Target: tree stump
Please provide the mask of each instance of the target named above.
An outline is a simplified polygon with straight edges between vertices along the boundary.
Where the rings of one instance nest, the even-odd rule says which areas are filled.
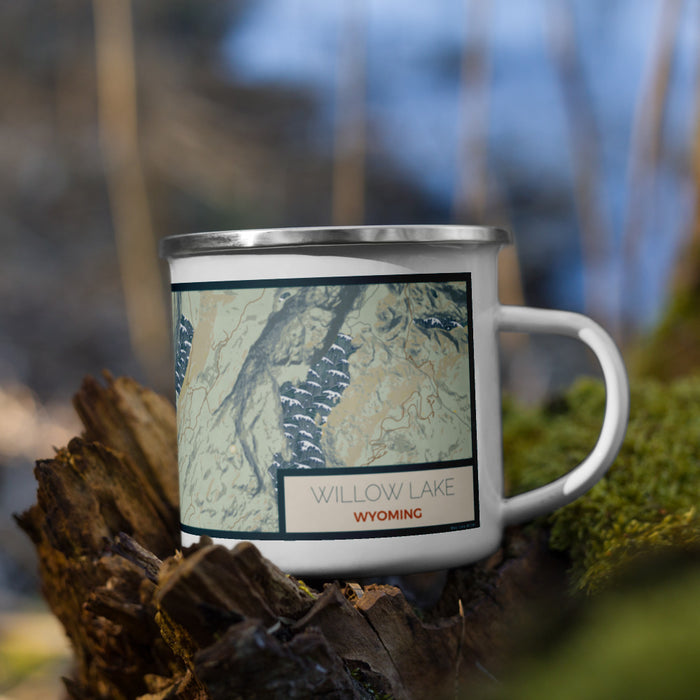
[[[86,430],[49,459],[36,462],[37,503],[16,519],[37,547],[43,595],[64,627],[74,649],[75,669],[65,683],[69,698],[149,699],[299,698],[456,697],[503,665],[517,620],[542,594],[543,580],[561,583],[564,564],[549,553],[542,529],[509,530],[501,550],[485,562],[449,572],[447,576],[416,576],[393,580],[400,586],[362,581],[300,581],[280,571],[247,542],[231,550],[205,541],[180,552],[179,534],[175,413],[171,403],[128,378],[115,379],[106,373],[104,384],[87,377],[73,401]],[[441,586],[436,600],[418,607],[414,599],[419,582]]]

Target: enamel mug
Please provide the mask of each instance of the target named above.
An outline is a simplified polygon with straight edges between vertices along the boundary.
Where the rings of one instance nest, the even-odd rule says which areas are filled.
[[[508,232],[497,228],[461,226],[400,226],[394,227],[310,228],[215,232],[169,236],[160,245],[171,271],[182,543],[187,546],[205,535],[227,546],[250,540],[281,569],[297,575],[367,575],[437,570],[461,565],[483,558],[499,548],[504,526],[524,521],[572,502],[599,480],[615,458],[625,434],[629,405],[627,377],[619,352],[605,330],[587,317],[569,312],[500,305],[497,294],[498,249],[512,241]],[[510,499],[503,496],[503,479],[498,339],[500,331],[552,333],[578,338],[596,354],[607,386],[605,414],[599,440],[588,457],[560,479]]]

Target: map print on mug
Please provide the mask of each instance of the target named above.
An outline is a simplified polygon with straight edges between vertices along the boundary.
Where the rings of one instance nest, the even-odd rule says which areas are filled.
[[[172,285],[182,530],[192,534],[241,539],[335,539],[407,535],[468,529],[479,526],[472,322],[471,274],[467,273],[423,274],[225,282],[178,283]]]

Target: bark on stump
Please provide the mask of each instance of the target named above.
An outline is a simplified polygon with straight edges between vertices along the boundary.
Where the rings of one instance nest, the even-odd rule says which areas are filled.
[[[37,547],[43,595],[64,627],[74,649],[75,671],[65,682],[69,698],[213,699],[250,698],[438,698],[459,695],[504,661],[516,620],[541,594],[541,582],[561,575],[562,565],[548,553],[541,531],[509,531],[501,550],[485,562],[450,572],[437,603],[420,609],[409,603],[399,586],[336,581],[304,583],[280,571],[247,542],[231,550],[206,541],[180,552],[175,417],[171,403],[127,378],[105,377],[105,384],[87,377],[73,401],[86,430],[49,459],[36,462],[37,503],[16,519]],[[421,582],[417,577],[398,580],[407,586]]]

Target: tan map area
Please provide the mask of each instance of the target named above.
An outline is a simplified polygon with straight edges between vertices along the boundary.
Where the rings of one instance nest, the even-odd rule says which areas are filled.
[[[361,308],[348,315],[344,329],[358,349],[351,359],[352,382],[329,417],[322,445],[327,456],[338,466],[411,464],[471,457],[468,338],[466,327],[455,328],[450,334],[452,340],[434,333],[427,337],[412,321],[432,310],[423,298],[412,298],[405,289],[400,295],[381,286],[373,287],[365,297]]]

